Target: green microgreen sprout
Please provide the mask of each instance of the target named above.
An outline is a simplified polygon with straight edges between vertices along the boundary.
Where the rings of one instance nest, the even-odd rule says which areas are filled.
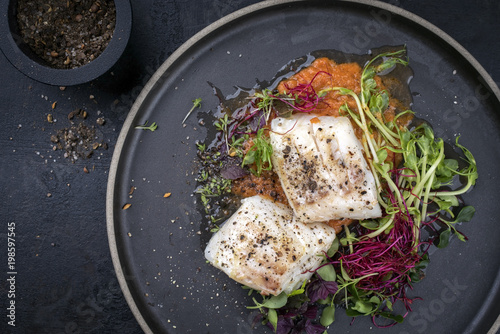
[[[153,132],[154,131],[156,130],[158,126],[157,126],[156,122],[153,122],[151,125],[147,126],[148,122],[147,120],[143,125],[135,126],[135,129],[149,130]]]
[[[220,227],[217,223],[223,219],[224,218],[216,218],[212,215],[210,215],[210,219],[211,223],[214,227],[213,226],[210,230],[211,233],[215,233],[219,231],[220,229]]]
[[[209,173],[204,169],[202,170],[201,170],[200,174],[197,180],[200,182],[203,182],[207,180],[209,176]]]
[[[273,101],[276,100],[276,97],[272,95],[272,91],[269,89],[265,89],[261,91],[263,92],[258,92],[253,95],[260,100],[257,104],[257,107],[264,112],[265,119],[266,123],[266,125],[268,121],[271,114],[273,105]]]
[[[235,136],[231,137],[231,143],[229,144],[229,148],[228,155],[232,157],[236,156],[243,159],[244,153],[243,149],[243,145],[249,138],[250,137],[246,134],[236,139]]]
[[[197,142],[196,145],[199,152],[201,153],[205,152],[206,148],[206,145],[203,143]]]
[[[229,122],[230,122],[228,114],[226,112],[223,117],[214,122],[214,125],[218,131],[222,132],[226,146],[228,153],[230,148],[228,139],[229,137],[228,130]]]
[[[272,170],[272,163],[271,159],[273,150],[272,151],[272,146],[268,138],[264,134],[264,129],[262,128],[258,130],[255,138],[253,140],[253,145],[247,152],[243,159],[242,166],[255,164],[256,169],[250,168],[251,172],[257,176],[261,175],[263,171],[268,171]]]
[[[198,99],[193,100],[193,105],[186,115],[182,122],[183,125],[187,119],[194,110],[194,109],[198,107],[198,108],[202,106],[201,105],[202,99],[200,98],[196,98]]]

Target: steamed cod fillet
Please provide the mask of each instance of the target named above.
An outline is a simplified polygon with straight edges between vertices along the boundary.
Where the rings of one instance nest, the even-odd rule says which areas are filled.
[[[287,198],[298,219],[304,222],[316,222],[349,218],[356,220],[381,217],[381,210],[377,198],[377,191],[374,178],[364,158],[362,145],[356,137],[352,126],[348,118],[344,117],[321,116],[317,117],[311,115],[300,114],[287,118],[277,118],[272,121],[270,136],[273,152],[272,161],[274,170],[278,175]]]
[[[296,221],[292,210],[284,205],[259,196],[254,196],[242,200],[241,206],[223,225],[218,232],[213,235],[205,250],[205,257],[211,264],[225,272],[229,277],[240,283],[259,291],[264,295],[278,295],[283,291],[289,293],[298,288],[305,280],[310,278],[313,270],[319,266],[323,258],[319,255],[328,250],[335,238],[335,230],[324,223],[306,224]]]

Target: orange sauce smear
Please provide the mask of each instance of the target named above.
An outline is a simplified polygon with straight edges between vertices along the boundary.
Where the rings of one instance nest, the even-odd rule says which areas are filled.
[[[248,174],[247,176],[233,181],[231,191],[236,194],[242,197],[249,197],[257,195],[263,196],[280,203],[288,205],[288,201],[281,185],[278,175],[271,171],[264,171],[260,177],[258,177],[252,174]]]

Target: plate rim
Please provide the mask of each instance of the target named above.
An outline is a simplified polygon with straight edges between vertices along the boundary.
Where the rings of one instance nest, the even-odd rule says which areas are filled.
[[[115,196],[115,184],[117,176],[117,171],[122,154],[122,150],[133,121],[145,99],[171,66],[189,50],[204,38],[218,29],[244,16],[273,7],[287,4],[313,2],[309,0],[267,0],[244,7],[221,18],[204,28],[187,40],[168,57],[147,82],[134,102],[123,124],[116,142],[109,170],[106,197],[106,222],[109,247],[113,265],[120,287],[128,305],[143,331],[147,334],[154,334],[138,307],[125,277],[121,264],[121,260],[116,241],[114,215],[113,211]],[[376,0],[336,0],[340,2],[365,5],[388,11],[409,20],[426,29],[445,42],[465,58],[468,63],[479,73],[485,84],[500,102],[500,89],[490,75],[471,53],[453,38],[435,25],[415,14],[397,6]],[[499,315],[487,334],[495,334],[500,328],[500,315]],[[476,314],[484,313],[487,304],[485,302]],[[500,285],[500,270],[494,285]],[[466,330],[470,328],[469,324]]]

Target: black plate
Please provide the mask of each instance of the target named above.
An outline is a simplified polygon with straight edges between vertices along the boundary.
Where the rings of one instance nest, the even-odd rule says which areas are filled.
[[[500,246],[499,201],[497,176],[500,163],[500,94],[497,86],[472,56],[446,34],[416,16],[393,6],[372,1],[271,1],[252,6],[229,15],[197,34],[172,55],[151,79],[132,108],[121,132],[113,158],[108,187],[107,210],[109,241],[116,271],[127,301],[145,332],[168,333],[268,333],[262,325],[251,331],[253,313],[245,308],[251,302],[245,291],[219,271],[207,264],[203,256],[204,242],[200,234],[202,217],[193,194],[196,184],[196,141],[205,139],[207,130],[198,124],[198,119],[217,106],[218,101],[207,82],[211,82],[228,95],[235,92],[235,86],[252,87],[257,82],[271,79],[276,72],[290,60],[319,49],[335,49],[346,52],[362,54],[375,47],[406,44],[415,75],[410,86],[414,94],[413,111],[433,124],[437,134],[451,143],[460,134],[462,143],[476,156],[480,176],[474,191],[464,196],[467,203],[476,207],[477,213],[472,222],[462,225],[461,230],[470,238],[466,244],[455,239],[445,250],[432,254],[427,278],[416,286],[410,295],[423,297],[413,303],[413,311],[401,325],[386,329],[376,329],[369,319],[358,319],[353,323],[340,309],[330,332],[347,333],[456,333],[487,333],[500,313]],[[188,119],[186,128],[180,123],[196,98],[203,98],[202,107]],[[155,132],[134,129],[135,125],[143,124],[147,119],[160,125]],[[126,202],[132,205],[126,210],[121,209]],[[166,193],[173,193],[167,198],[162,197]],[[137,188],[129,195],[132,186]]]

